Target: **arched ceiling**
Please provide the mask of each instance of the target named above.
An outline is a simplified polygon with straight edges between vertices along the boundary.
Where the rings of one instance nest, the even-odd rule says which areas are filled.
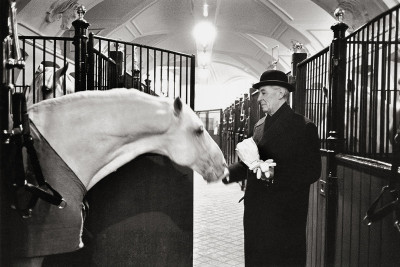
[[[238,96],[236,92],[246,92],[253,82],[257,81],[261,73],[269,67],[274,60],[278,60],[277,68],[286,72],[291,70],[291,49],[294,42],[302,43],[306,51],[311,55],[326,47],[332,39],[331,26],[336,22],[332,12],[339,6],[346,10],[345,20],[353,30],[384,11],[398,4],[400,0],[78,0],[69,0],[85,6],[87,10],[85,18],[90,24],[89,29],[101,36],[158,47],[190,54],[197,54],[198,48],[192,34],[195,24],[206,19],[215,25],[217,33],[214,43],[209,47],[212,54],[211,62],[207,67],[207,76],[197,76],[196,93],[199,102],[210,97],[210,94],[221,94],[218,105],[224,107]],[[18,17],[21,31],[24,34],[57,35],[69,34],[69,31],[60,29],[60,21],[49,23],[45,21],[46,12],[56,0],[21,0],[16,2],[19,9]],[[203,3],[207,3],[209,12],[208,17],[203,17]],[[205,104],[203,108],[214,108]],[[68,0],[57,0],[61,3]]]

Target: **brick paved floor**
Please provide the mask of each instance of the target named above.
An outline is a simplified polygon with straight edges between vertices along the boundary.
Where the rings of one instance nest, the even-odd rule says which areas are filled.
[[[243,202],[238,203],[238,200],[244,195],[237,183],[226,185],[219,183],[208,184],[203,180],[201,176],[195,173],[194,178],[194,230],[193,267],[223,267],[244,266],[243,223],[242,225],[243,209]]]

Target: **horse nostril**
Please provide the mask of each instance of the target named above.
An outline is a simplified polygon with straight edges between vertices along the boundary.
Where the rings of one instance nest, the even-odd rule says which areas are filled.
[[[224,173],[219,177],[218,176],[218,180],[221,180],[229,176],[229,172],[228,168],[225,167],[224,169]]]
[[[230,173],[227,167],[224,169],[224,173],[225,177],[229,176]]]

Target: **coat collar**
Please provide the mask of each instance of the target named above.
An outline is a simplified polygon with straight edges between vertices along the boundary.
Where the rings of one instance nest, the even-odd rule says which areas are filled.
[[[272,121],[276,121],[278,117],[282,116],[280,115],[286,116],[294,112],[287,103],[284,103],[271,117]],[[264,124],[265,120],[267,116],[265,116],[259,120],[255,125],[256,127],[261,125]]]
[[[266,116],[255,125],[259,126],[263,125],[264,127],[258,127],[258,129],[256,130],[262,131],[262,142],[266,142],[271,139],[275,137],[276,135],[284,133],[285,129],[289,127],[291,122],[290,118],[294,113],[294,112],[290,107],[289,105],[285,103],[278,110],[272,117],[270,122],[268,123],[272,123],[272,125],[266,129],[265,130],[265,125],[264,125]]]

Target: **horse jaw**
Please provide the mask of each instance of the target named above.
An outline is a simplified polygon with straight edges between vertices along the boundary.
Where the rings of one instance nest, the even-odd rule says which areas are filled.
[[[200,174],[207,183],[214,183],[220,181],[225,178],[229,176],[229,171],[227,167],[225,166],[223,169],[223,173],[221,174],[216,174],[214,170],[208,171],[207,170],[205,171],[199,169],[195,167],[191,168],[195,171]]]
[[[214,162],[205,168],[201,169],[197,169],[197,167],[193,167],[193,171],[194,170],[200,174],[207,183],[219,182],[220,181],[224,178],[229,176],[229,171],[227,167],[227,165],[225,161],[221,162],[218,160],[216,161],[220,163],[218,163]]]

